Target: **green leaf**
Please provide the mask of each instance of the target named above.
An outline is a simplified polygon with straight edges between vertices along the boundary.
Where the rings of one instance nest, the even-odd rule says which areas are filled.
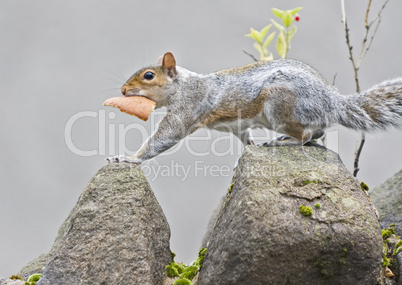
[[[300,7],[290,10],[291,15],[293,16],[299,11],[302,9],[303,9],[303,7]]]
[[[271,21],[279,31],[285,33],[286,31],[285,27],[284,27],[272,19],[271,20]]]
[[[270,52],[267,56],[261,57],[261,60],[270,61],[271,61],[275,58],[273,58],[273,54],[271,53]],[[402,247],[399,248],[402,249]]]
[[[278,37],[276,47],[278,53],[280,57],[285,58],[286,58],[287,48],[287,46],[285,38],[284,33],[281,32]]]
[[[254,35],[252,31],[255,29],[251,28],[250,29],[251,34],[250,32],[250,34],[246,34],[245,36],[253,39],[256,40],[255,35],[255,33]]]
[[[260,33],[262,37],[263,38],[264,38],[272,26],[272,24],[271,24],[269,25],[268,25],[262,29]]]
[[[264,55],[264,52],[261,44],[257,43],[254,43],[254,47],[260,54],[260,56]]]
[[[269,53],[268,49],[263,49],[263,55],[262,53],[260,59],[263,60],[265,60],[265,58]]]
[[[294,27],[289,31],[288,38],[288,43],[290,43],[294,36],[297,31],[297,27],[296,26],[292,26]]]
[[[288,27],[293,23],[294,19],[290,12],[291,11],[286,11],[283,17],[282,16],[282,21],[285,26]]]
[[[263,44],[263,48],[267,48],[270,44],[274,38],[276,33],[277,32],[274,32],[270,34],[266,39]]]
[[[260,32],[252,28],[250,30],[253,37],[258,43],[262,43],[263,39],[263,37],[262,37]]]
[[[285,11],[275,8],[272,8],[273,13],[279,18],[282,18]]]

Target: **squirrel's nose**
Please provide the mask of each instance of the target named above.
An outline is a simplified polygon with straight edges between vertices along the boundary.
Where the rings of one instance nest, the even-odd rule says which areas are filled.
[[[121,86],[121,91],[122,95],[124,95],[125,97],[126,93],[126,88],[124,85],[122,88]]]

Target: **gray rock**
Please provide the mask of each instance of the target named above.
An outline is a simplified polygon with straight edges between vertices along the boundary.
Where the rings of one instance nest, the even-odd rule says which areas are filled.
[[[269,148],[249,146],[245,150],[237,168],[233,180],[234,185],[228,201],[221,210],[208,242],[208,248],[197,285],[214,284],[358,284],[375,284],[380,272],[382,260],[382,239],[379,222],[375,214],[375,209],[366,192],[362,190],[358,182],[344,167],[337,154],[320,147],[281,147]],[[303,216],[300,211],[300,205],[312,207],[312,216]],[[319,209],[314,207],[317,202],[321,205]]]
[[[381,224],[383,228],[387,227],[394,222],[396,225],[396,231],[398,235],[402,235],[402,170],[401,170],[382,184],[369,191],[371,197],[373,202],[379,211]]]
[[[397,271],[399,272],[399,276],[397,276],[397,280],[396,284],[398,285],[402,285],[402,276],[401,278],[402,272],[402,252],[401,252],[396,255],[397,263],[397,268],[398,266]]]
[[[8,278],[0,277],[0,285],[24,285],[25,281],[19,280],[12,280]]]
[[[59,235],[51,252],[51,259],[43,272],[43,276],[37,284],[87,284],[163,284],[165,276],[165,267],[172,259],[169,246],[170,230],[165,217],[139,166],[123,163],[106,165],[95,175],[81,195],[74,209],[60,230]]]

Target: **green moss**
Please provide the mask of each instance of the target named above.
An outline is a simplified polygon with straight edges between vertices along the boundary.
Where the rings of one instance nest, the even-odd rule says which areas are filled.
[[[198,253],[198,256],[196,260],[195,265],[197,265],[199,268],[200,269],[202,268],[205,255],[207,251],[207,248],[201,248]]]
[[[391,264],[389,259],[385,256],[384,255],[383,262],[382,266],[384,267],[387,267]]]
[[[207,250],[206,248],[201,248],[198,253],[198,256],[191,266],[188,266],[182,263],[176,262],[174,261],[169,264],[166,268],[167,276],[172,278],[177,277],[181,277],[173,284],[179,284],[179,285],[183,284],[187,285],[188,284],[192,284],[191,281],[196,275],[198,271],[202,268],[203,263],[205,254],[206,254]],[[172,259],[173,257],[174,259],[175,255],[172,251]]]
[[[317,203],[313,206],[317,209],[321,208],[321,204]]]
[[[393,255],[397,255],[398,253],[402,251],[402,240],[400,240],[396,243],[393,253]]]
[[[174,265],[174,264],[170,263],[172,264],[169,264],[166,268],[166,272],[168,277],[175,278],[173,277],[179,276],[179,274],[178,270]]]
[[[41,279],[42,274],[32,274],[34,275],[30,275],[27,281],[28,282],[35,282],[39,281],[40,277]]]
[[[205,248],[201,248],[198,253],[198,256],[191,266],[188,266],[182,263],[176,262],[174,261],[169,264],[166,268],[167,276],[173,278],[179,276],[180,278],[173,284],[179,284],[179,285],[183,284],[187,285],[188,284],[192,284],[191,281],[202,267],[204,259],[207,249]],[[172,259],[173,257],[174,259],[175,255],[172,251]]]
[[[348,251],[347,247],[343,247],[342,250],[346,253]]]
[[[233,182],[232,185],[231,183],[228,189],[226,197],[227,199],[224,203],[223,207],[225,207],[227,202],[229,202],[231,198],[230,195],[231,195],[234,184]]]
[[[369,187],[365,182],[361,182],[360,185],[362,190],[369,191]]]
[[[391,230],[387,229],[383,229],[382,232],[382,234],[383,240],[388,239],[393,233]]]
[[[185,279],[179,279],[175,281],[176,282],[172,284],[174,285],[193,285],[193,284],[190,280],[183,278]]]
[[[172,258],[173,262],[174,260],[176,256],[176,255],[172,250],[171,253]]]
[[[183,273],[185,269],[186,267],[187,269],[187,265],[184,265],[186,264],[176,262],[176,263],[175,265],[178,270],[179,274]]]
[[[313,212],[312,208],[308,206],[301,205],[300,208],[300,213],[305,216],[311,216]]]
[[[38,282],[42,275],[43,274],[33,274],[29,276],[28,279],[24,284],[25,285],[34,285]]]
[[[180,278],[184,278],[190,280],[192,280],[197,273],[198,271],[198,267],[194,265],[185,268],[182,274],[180,274]]]
[[[171,262],[166,268],[166,272],[168,277],[176,277],[180,275],[185,270],[186,266],[183,264],[175,262]]]
[[[391,227],[391,226],[382,230],[382,236],[384,240],[385,240],[391,237],[391,236],[396,234],[396,228],[395,226]]]
[[[232,188],[233,190],[234,183],[233,183],[229,186],[228,190],[228,194],[229,196],[232,192]]]
[[[386,243],[383,243],[383,261],[382,266],[384,267],[388,267],[390,265],[390,261],[387,257],[388,247]]]
[[[20,280],[24,281],[25,280],[21,277],[17,275],[11,275],[13,276],[9,277],[9,279],[14,280]]]
[[[394,253],[394,255],[396,255],[400,252],[402,251],[402,246],[401,246],[397,248],[395,248]]]
[[[303,183],[305,185],[312,184],[310,183],[318,184],[321,182],[318,180],[311,180],[313,181],[308,180],[304,180]]]

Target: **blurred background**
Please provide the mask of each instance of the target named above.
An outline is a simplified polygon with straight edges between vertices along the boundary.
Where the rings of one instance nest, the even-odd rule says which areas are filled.
[[[343,94],[355,93],[353,71],[346,44],[339,0],[258,0],[250,1],[228,0],[206,1],[122,1],[88,0],[84,1],[4,0],[0,2],[0,88],[2,102],[0,106],[1,137],[0,190],[0,276],[9,276],[18,272],[23,265],[51,248],[59,227],[75,204],[81,192],[97,170],[106,164],[105,157],[126,151],[134,153],[145,139],[143,133],[151,132],[163,114],[158,113],[146,122],[119,112],[115,109],[102,107],[102,102],[107,98],[121,95],[119,89],[132,73],[145,65],[154,64],[165,51],[173,51],[178,65],[200,73],[208,73],[253,62],[243,49],[257,56],[251,39],[244,36],[251,27],[260,30],[274,17],[271,8],[288,9],[302,6],[296,34],[288,57],[301,60],[313,66],[331,83],[336,75],[335,84]],[[176,260],[188,263],[195,259],[210,217],[230,183],[233,167],[241,152],[242,146],[234,137],[223,133],[198,131],[174,152],[157,158],[144,166],[144,171],[171,227],[171,248],[177,255]],[[383,13],[382,21],[370,50],[361,66],[360,74],[362,90],[382,81],[402,75],[401,1],[391,0]],[[391,131],[369,135],[361,157],[358,178],[373,187],[380,184],[402,168],[402,130]],[[354,153],[361,134],[341,127],[334,127],[329,130],[331,148],[338,152],[347,168],[353,170]],[[352,43],[358,51],[365,32],[364,23],[367,1],[357,0],[345,3]],[[375,17],[384,1],[373,1],[370,19]],[[187,175],[178,171],[176,165],[190,170]],[[208,171],[215,166],[222,172]]]

